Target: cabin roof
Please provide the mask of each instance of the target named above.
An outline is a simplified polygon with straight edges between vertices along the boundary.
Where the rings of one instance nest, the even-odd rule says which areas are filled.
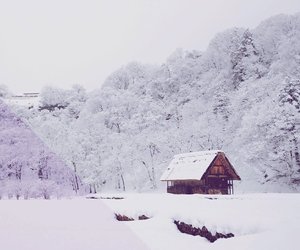
[[[207,169],[218,153],[224,153],[220,150],[212,150],[210,151],[203,151],[181,154],[175,155],[173,159],[169,165],[167,169],[163,174],[160,180],[162,181],[181,180],[200,180]]]

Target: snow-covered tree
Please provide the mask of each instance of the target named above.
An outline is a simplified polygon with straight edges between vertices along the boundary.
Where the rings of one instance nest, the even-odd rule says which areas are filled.
[[[44,198],[48,198],[53,194],[51,189],[55,186],[59,189],[61,194],[71,193],[73,189],[76,191],[83,187],[80,181],[80,187],[74,186],[74,181],[77,177],[72,170],[41,141],[39,137],[35,135],[29,127],[19,118],[0,100],[0,158],[0,179],[8,196],[13,195],[19,198],[23,191],[27,189],[25,196],[28,198],[33,196],[28,194],[28,183],[41,183],[41,185],[36,188],[43,187],[43,191],[39,190],[35,190],[43,193]],[[51,183],[50,187],[48,184]]]

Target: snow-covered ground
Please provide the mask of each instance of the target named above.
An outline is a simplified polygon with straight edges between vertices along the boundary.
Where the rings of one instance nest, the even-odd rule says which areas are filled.
[[[81,198],[82,199],[58,200],[4,200],[0,201],[0,249],[3,250],[100,250],[139,250],[148,249],[142,241],[130,230],[126,226],[115,221],[113,212],[106,207],[104,203],[100,201],[94,201]]]
[[[151,219],[143,221],[136,221],[122,222],[129,226],[151,249],[190,249],[243,249],[262,250],[271,249],[299,249],[298,236],[300,229],[300,194],[255,194],[228,196],[179,195],[161,194],[145,194],[135,195],[124,195],[124,200],[105,200],[105,203],[115,212],[129,216],[136,217],[142,214],[148,215]],[[225,239],[220,239],[213,243],[211,243],[204,238],[180,233],[172,221],[178,220],[191,224],[196,227],[206,226],[209,230],[224,233],[231,233],[235,234],[235,238]]]
[[[98,198],[122,197],[125,199],[94,199],[76,198],[68,200],[31,200],[27,201],[5,200],[0,201],[0,235],[1,249],[8,250],[59,250],[128,249],[170,249],[174,250],[195,249],[241,249],[262,250],[270,249],[274,250],[299,249],[298,236],[300,229],[300,194],[248,194],[228,196],[152,194],[98,194]],[[173,221],[179,220],[197,227],[206,226],[211,232],[232,233],[236,236],[229,239],[220,239],[212,244],[204,238],[180,233]],[[143,215],[150,217],[150,219],[121,222],[115,220],[115,212],[133,218]]]

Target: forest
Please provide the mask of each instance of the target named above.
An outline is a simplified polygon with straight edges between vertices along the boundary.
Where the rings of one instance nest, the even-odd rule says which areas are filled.
[[[39,105],[32,107],[10,105],[9,109],[13,110],[15,117],[7,118],[4,103],[0,107],[0,119],[14,120],[20,117],[27,130],[13,131],[15,143],[5,139],[7,132],[0,132],[0,151],[5,153],[0,156],[0,180],[14,180],[19,178],[14,174],[8,175],[8,168],[13,174],[21,164],[25,173],[32,163],[40,161],[45,153],[63,160],[62,165],[69,167],[74,173],[62,169],[60,174],[53,175],[50,179],[57,183],[61,183],[63,174],[68,187],[74,187],[75,176],[87,185],[89,192],[100,192],[104,190],[135,191],[146,191],[160,189],[162,185],[159,179],[174,154],[197,151],[218,149],[225,151],[241,178],[240,189],[244,191],[261,190],[277,191],[281,190],[296,191],[300,189],[300,20],[300,14],[275,16],[266,20],[254,29],[232,28],[216,35],[205,51],[187,51],[179,48],[160,65],[132,62],[113,72],[99,88],[89,92],[79,85],[74,85],[72,89],[44,87],[40,95]],[[33,147],[23,147],[22,150],[29,151],[20,159],[15,157],[15,147],[19,142]],[[32,148],[41,148],[36,138],[40,138],[45,144],[46,149],[33,157]],[[0,88],[0,96],[5,101],[10,95],[9,88],[3,85]],[[40,179],[38,167],[33,172],[32,178]]]

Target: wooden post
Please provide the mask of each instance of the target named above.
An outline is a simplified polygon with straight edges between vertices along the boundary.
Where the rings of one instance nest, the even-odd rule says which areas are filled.
[[[230,180],[227,180],[227,190],[228,190],[227,192],[230,196],[231,193]]]
[[[233,194],[233,180],[229,179],[228,182],[228,192],[230,195]]]

